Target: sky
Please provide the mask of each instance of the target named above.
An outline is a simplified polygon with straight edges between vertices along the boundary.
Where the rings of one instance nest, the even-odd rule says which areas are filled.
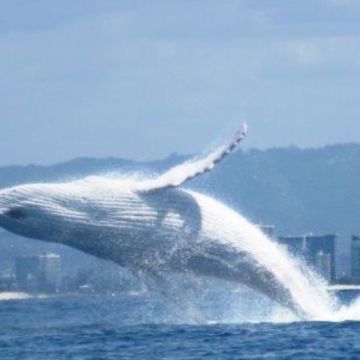
[[[289,146],[316,147],[335,143],[360,142],[360,0],[304,0],[300,1],[278,0],[142,0],[32,0],[2,0],[0,4],[0,165],[19,164],[48,164],[83,156],[106,157],[111,156],[141,160],[162,158],[174,152],[187,154],[200,152],[218,142],[237,128],[241,122],[248,122],[249,130],[246,147],[264,148]]]

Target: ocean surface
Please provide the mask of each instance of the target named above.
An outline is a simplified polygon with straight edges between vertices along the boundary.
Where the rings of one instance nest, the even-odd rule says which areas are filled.
[[[4,300],[0,302],[0,359],[177,359],[360,359],[360,322],[351,321],[341,322],[309,322],[280,319],[270,321],[266,319],[266,312],[271,311],[269,307],[257,302],[254,313],[261,312],[260,318],[251,315],[251,310],[240,306],[235,311],[243,312],[242,316],[248,316],[248,321],[231,317],[228,302],[224,307],[218,306],[212,302],[202,309],[208,319],[196,324],[184,314],[185,310],[171,302],[145,293],[131,293],[126,295],[61,297]],[[233,299],[240,294],[232,294]]]

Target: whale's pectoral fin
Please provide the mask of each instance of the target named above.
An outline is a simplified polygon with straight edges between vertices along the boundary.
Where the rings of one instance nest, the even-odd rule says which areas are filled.
[[[215,151],[204,157],[193,159],[172,168],[157,178],[139,183],[136,189],[140,192],[152,191],[166,188],[177,187],[188,181],[213,169],[217,163],[221,161],[236,148],[245,137],[247,130],[247,125],[243,124],[239,130],[235,133],[233,137]]]

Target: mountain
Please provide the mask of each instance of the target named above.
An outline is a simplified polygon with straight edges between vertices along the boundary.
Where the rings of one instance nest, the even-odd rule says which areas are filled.
[[[360,232],[360,144],[340,144],[319,148],[308,149],[290,148],[276,148],[265,150],[255,150],[237,151],[219,164],[215,170],[188,183],[186,187],[198,190],[210,194],[223,201],[242,213],[256,223],[271,224],[275,225],[279,234],[330,233],[338,233],[340,254],[348,252],[350,234]],[[41,166],[37,165],[0,167],[0,188],[31,182],[47,182],[66,181],[86,176],[110,173],[159,173],[186,160],[190,157],[174,154],[163,160],[148,162],[137,162],[123,159],[109,158],[104,159],[82,158],[49,166]],[[61,252],[68,251],[56,246],[23,239],[0,232],[0,262],[25,249],[31,251],[40,246],[41,249],[49,247]],[[9,252],[12,245],[13,251]]]

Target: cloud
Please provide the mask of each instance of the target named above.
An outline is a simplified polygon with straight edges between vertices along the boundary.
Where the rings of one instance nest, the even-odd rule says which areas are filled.
[[[114,1],[100,2],[90,0],[85,11],[75,2],[65,1],[56,3],[40,0],[35,8],[15,0],[0,5],[0,116],[1,122],[0,143],[0,163],[56,161],[81,155],[107,156],[112,155],[137,158],[156,158],[174,151],[189,153],[198,151],[225,129],[235,129],[243,116],[250,123],[252,136],[247,143],[256,146],[286,145],[292,143],[304,145],[322,144],[333,140],[333,131],[327,126],[311,135],[303,129],[304,119],[313,119],[311,126],[320,127],[339,116],[349,116],[356,111],[359,75],[360,44],[359,23],[355,12],[345,9],[332,14],[323,0],[298,2],[260,0],[252,1],[203,2],[167,1]],[[358,123],[354,123],[353,129],[340,141],[354,140]],[[283,131],[273,131],[274,124]]]

